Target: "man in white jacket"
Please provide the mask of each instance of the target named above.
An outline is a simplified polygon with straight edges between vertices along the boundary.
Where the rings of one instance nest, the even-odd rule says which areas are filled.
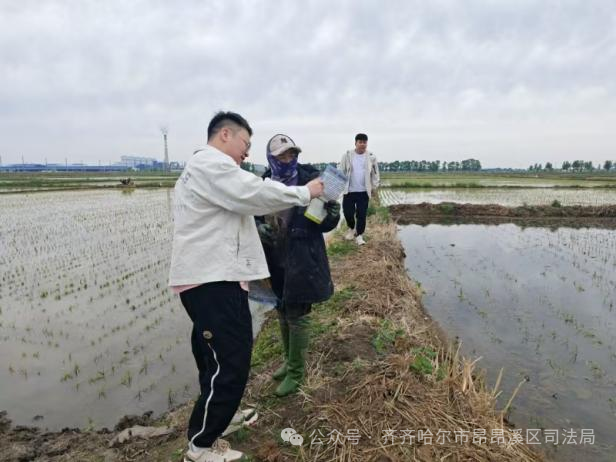
[[[344,237],[349,240],[355,239],[358,245],[366,244],[362,236],[365,230],[368,206],[370,197],[379,185],[379,172],[377,160],[373,153],[367,151],[368,138],[366,134],[360,133],[355,136],[355,150],[346,152],[341,159],[340,169],[348,178],[344,192],[342,205],[345,219],[349,230]]]
[[[180,294],[181,301],[193,323],[191,343],[198,369],[201,393],[193,409],[188,428],[189,447],[184,460],[191,462],[211,462],[239,460],[243,453],[231,449],[220,437],[229,424],[240,403],[249,374],[253,336],[247,293],[247,281],[267,278],[269,273],[253,216],[261,216],[299,205],[306,206],[311,199],[323,193],[322,181],[316,179],[301,187],[288,187],[279,182],[262,179],[240,168],[241,162],[249,155],[251,128],[243,116],[230,112],[218,112],[208,125],[208,146],[195,152],[176,183],[174,205],[174,234],[169,279],[169,284],[175,292]]]

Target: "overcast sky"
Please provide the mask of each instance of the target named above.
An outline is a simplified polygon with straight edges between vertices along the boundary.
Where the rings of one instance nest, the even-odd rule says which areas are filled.
[[[485,166],[527,167],[530,163],[579,159],[598,161],[616,158],[616,2],[611,0],[364,1],[277,1],[31,0],[0,0],[0,154],[3,164],[25,161],[108,163],[123,155],[164,156],[160,126],[168,125],[170,160],[186,161],[197,146],[205,143],[206,126],[216,110],[235,110],[247,118],[255,131],[250,161],[265,163],[265,143],[274,133],[287,133],[303,148],[302,161],[337,161],[345,150],[353,148],[357,131],[369,134],[369,147],[380,160],[459,160],[474,156]]]

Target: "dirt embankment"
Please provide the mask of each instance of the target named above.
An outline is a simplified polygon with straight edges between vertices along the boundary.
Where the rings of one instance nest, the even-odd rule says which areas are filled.
[[[445,338],[422,308],[420,292],[405,272],[403,248],[397,237],[395,224],[372,221],[368,224],[367,245],[359,248],[335,235],[329,245],[331,267],[337,291],[330,301],[314,307],[311,322],[312,336],[305,383],[298,394],[282,399],[272,395],[276,385],[269,376],[281,362],[275,347],[279,345],[275,316],[267,321],[256,343],[253,358],[259,357],[259,365],[253,368],[243,403],[258,407],[261,416],[255,427],[233,434],[232,445],[251,455],[252,461],[390,461],[507,461],[526,462],[544,459],[516,438],[502,412],[496,409],[496,391],[487,388],[471,361],[461,357],[455,347],[448,348]],[[135,422],[125,422],[113,432],[82,432],[70,430],[60,433],[43,433],[29,429],[12,428],[0,422],[0,461],[181,461],[186,442],[184,434],[191,403],[156,420],[142,423],[169,426],[174,432],[165,436],[107,446],[120,429]],[[280,438],[281,429],[294,428],[305,439],[302,446],[293,446]],[[500,435],[496,443],[492,435]]]
[[[507,207],[493,204],[481,205],[444,202],[436,204],[429,203],[392,205],[390,209],[392,216],[398,223],[405,224],[411,223],[424,224],[433,222],[472,223],[490,224],[511,223],[517,223],[528,226],[554,226],[587,227],[594,226],[612,228],[616,227],[616,205],[590,206],[561,206],[557,204],[552,205]]]

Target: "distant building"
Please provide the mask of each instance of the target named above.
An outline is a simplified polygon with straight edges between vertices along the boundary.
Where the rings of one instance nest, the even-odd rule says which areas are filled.
[[[118,165],[131,168],[148,167],[152,168],[159,163],[156,159],[152,158],[135,156],[121,156],[121,160]]]
[[[125,171],[129,168],[118,164],[111,166],[99,166],[80,164],[10,164],[6,165],[0,166],[0,172],[97,172],[120,171]]]
[[[0,172],[113,172],[136,171],[151,171],[164,170],[164,163],[152,158],[137,156],[121,156],[121,161],[117,162],[112,165],[89,165],[81,163],[65,163],[61,164],[53,163],[39,164],[31,163],[0,165]],[[183,169],[184,163],[173,161],[169,163],[170,171],[178,172]]]

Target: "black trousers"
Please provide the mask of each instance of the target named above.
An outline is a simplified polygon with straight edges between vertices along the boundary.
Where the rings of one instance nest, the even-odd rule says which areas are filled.
[[[203,284],[180,294],[181,301],[193,323],[191,342],[192,350],[199,373],[200,395],[194,406],[188,425],[188,437],[191,443],[199,447],[210,447],[228,426],[240,403],[248,379],[253,341],[251,315],[248,304],[247,292],[242,289],[238,282],[222,281]]]
[[[291,304],[281,301],[280,300],[276,308],[277,312],[280,319],[281,320],[290,324],[294,324],[298,319],[310,313],[311,312],[312,304],[306,303],[295,303]]]
[[[367,192],[351,192],[344,195],[342,204],[344,216],[348,227],[356,230],[356,235],[360,235],[364,233],[366,225],[366,221],[369,199]]]

